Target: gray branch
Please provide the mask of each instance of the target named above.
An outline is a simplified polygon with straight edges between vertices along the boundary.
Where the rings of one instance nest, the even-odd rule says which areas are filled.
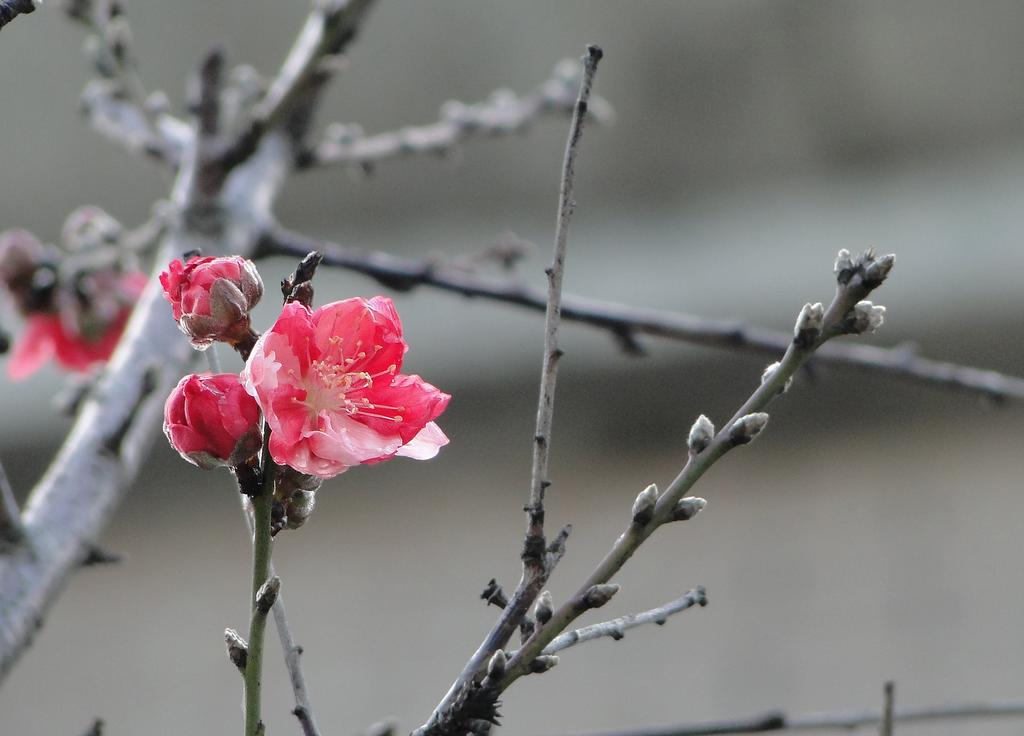
[[[773,711],[746,718],[713,720],[649,728],[628,729],[595,733],[585,736],[705,736],[783,731],[848,731],[863,727],[878,726],[882,723],[883,711],[863,710],[788,715],[782,711]],[[1024,716],[1024,701],[1007,700],[999,701],[973,702],[913,708],[896,708],[893,712],[893,722],[902,724],[962,720],[979,720],[1020,717]]]
[[[469,105],[452,101],[442,107],[440,120],[429,125],[405,127],[399,130],[364,136],[358,126],[336,124],[329,127],[325,139],[312,149],[301,154],[297,163],[300,168],[319,166],[368,167],[387,160],[413,155],[447,155],[456,150],[460,144],[471,139],[503,136],[521,133],[537,120],[550,115],[571,115],[575,108],[582,70],[578,63],[572,61],[557,66],[554,75],[532,91],[522,96],[517,96],[510,91],[497,91],[487,101]],[[614,115],[610,103],[595,95],[590,101],[586,114],[600,122],[610,122]]]
[[[257,252],[262,255],[278,254],[299,257],[313,249],[325,253],[323,264],[361,273],[398,292],[425,286],[470,297],[477,297],[539,311],[546,309],[546,293],[511,279],[490,277],[433,261],[405,258],[378,251],[369,251],[307,237],[276,226],[263,235]],[[561,318],[607,331],[635,351],[637,338],[644,335],[715,348],[773,356],[783,353],[791,341],[791,334],[730,320],[718,320],[672,311],[644,308],[565,294],[562,300]],[[923,358],[907,347],[886,348],[854,343],[832,343],[822,346],[807,363],[813,366],[824,364],[845,366],[885,374],[911,382],[957,391],[1000,402],[1024,400],[1024,379],[998,372]]]
[[[23,530],[20,517],[20,512],[11,485],[1,462],[0,465],[0,554],[19,543],[23,537]]]
[[[703,606],[707,604],[706,592],[702,586],[689,591],[682,596],[659,607],[641,613],[628,615],[584,627],[558,635],[541,653],[545,655],[550,655],[579,644],[606,636],[618,641],[624,637],[627,630],[647,624],[664,625],[669,617],[686,610],[696,605]]]

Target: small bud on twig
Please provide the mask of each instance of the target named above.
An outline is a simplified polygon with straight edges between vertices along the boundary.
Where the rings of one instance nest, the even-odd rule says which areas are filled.
[[[632,507],[632,518],[633,522],[641,525],[646,525],[652,518],[659,494],[658,488],[655,484],[651,484],[647,488],[640,492],[636,498]]]
[[[714,437],[715,431],[714,424],[703,414],[698,417],[692,427],[688,439],[688,443],[689,451],[695,455],[701,453],[710,444]]]
[[[855,265],[849,249],[841,249],[838,253],[834,266],[834,270],[839,284],[844,285],[849,282],[855,271]]]
[[[767,424],[769,417],[768,413],[759,412],[747,415],[739,419],[730,427],[729,432],[730,440],[734,446],[747,444],[757,437]]]
[[[599,584],[593,586],[586,591],[583,598],[583,602],[587,609],[592,609],[599,608],[607,604],[616,593],[620,591],[620,586],[616,584]]]
[[[810,347],[819,339],[823,323],[824,307],[820,302],[813,304],[809,303],[805,304],[798,316],[794,330],[794,343],[799,347]]]
[[[845,332],[852,334],[862,334],[873,333],[883,324],[886,311],[885,306],[875,305],[869,301],[861,301],[856,304],[844,323]]]
[[[539,595],[535,607],[535,616],[538,622],[542,625],[546,624],[552,617],[553,609],[553,600],[550,592],[546,590]]]
[[[686,497],[678,501],[673,509],[672,516],[672,521],[685,521],[691,519],[704,509],[707,504],[705,499],[698,497]]]
[[[543,673],[555,667],[560,661],[558,655],[538,655],[530,664],[530,671],[533,673]]]
[[[761,377],[761,383],[763,384],[769,381],[775,371],[780,366],[780,362],[776,361],[776,362],[769,364],[764,370]],[[793,380],[791,375],[784,383],[778,393],[783,394],[787,392],[792,384]]]
[[[492,680],[499,680],[504,677],[507,663],[507,656],[503,650],[498,649],[492,656],[488,664],[487,671],[487,676]]]
[[[230,660],[240,672],[244,674],[247,662],[248,648],[246,641],[234,629],[228,628],[225,631],[225,640],[227,648],[227,653]]]
[[[872,289],[876,288],[882,284],[892,270],[895,258],[894,254],[888,254],[872,261],[864,268],[863,278],[864,284],[867,288]]]
[[[491,604],[503,609],[507,606],[508,602],[507,596],[501,585],[493,577],[482,592],[480,598],[486,601],[487,604]]]
[[[261,614],[266,615],[276,602],[281,586],[281,581],[279,577],[275,575],[270,578],[259,588],[256,599],[256,609]]]

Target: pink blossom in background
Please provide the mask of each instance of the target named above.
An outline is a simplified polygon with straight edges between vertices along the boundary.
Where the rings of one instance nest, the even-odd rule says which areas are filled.
[[[228,464],[237,464],[250,458],[258,452],[262,444],[259,407],[241,384],[237,374],[193,375],[183,377],[165,403],[163,428],[170,444],[187,461],[204,468],[210,468]]]
[[[249,329],[249,312],[259,301],[263,292],[263,284],[253,262],[240,256],[220,257],[204,257],[194,256],[184,263],[180,260],[173,260],[159,278],[167,300],[171,305],[174,318],[195,347],[202,349],[219,340],[233,342]]]
[[[314,311],[296,302],[287,304],[273,327],[258,340],[242,373],[242,382],[259,403],[271,430],[269,446],[274,461],[319,478],[330,478],[355,465],[379,462],[397,456],[424,459],[432,458],[449,440],[433,421],[444,411],[451,397],[417,376],[400,373],[406,348],[400,321],[390,298],[376,297],[370,299],[354,298],[327,304]]]
[[[61,368],[84,373],[94,365],[108,360],[117,346],[131,313],[131,306],[141,293],[147,281],[146,276],[139,272],[122,273],[110,272],[90,276],[103,286],[96,295],[83,304],[73,295],[58,291],[57,311],[31,313],[26,316],[26,327],[15,342],[7,367],[8,375],[15,380],[24,379],[42,367],[50,358],[54,358]]]

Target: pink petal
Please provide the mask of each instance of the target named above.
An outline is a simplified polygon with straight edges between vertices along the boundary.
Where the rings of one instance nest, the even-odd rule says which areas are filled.
[[[396,455],[419,460],[431,459],[437,455],[441,447],[449,443],[449,439],[435,422],[429,422],[412,440],[397,450]]]

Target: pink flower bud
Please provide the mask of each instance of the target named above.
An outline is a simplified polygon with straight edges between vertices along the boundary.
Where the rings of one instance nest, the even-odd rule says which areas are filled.
[[[187,461],[206,469],[227,465],[237,465],[253,457],[261,447],[260,411],[255,401],[244,389],[237,374],[196,375],[191,373],[182,379],[166,400],[164,414],[164,431],[172,447]]]
[[[30,301],[36,269],[46,260],[46,248],[31,232],[24,230],[8,230],[0,234],[0,287],[5,288],[12,297],[20,311],[27,312]]]
[[[194,256],[186,264],[179,260],[173,260],[160,276],[166,299],[172,304],[173,315],[183,333],[187,335],[195,348],[204,349],[217,340],[235,344],[249,333],[249,312],[257,304],[263,293],[263,284],[253,262],[239,256],[221,257],[204,257]]]

